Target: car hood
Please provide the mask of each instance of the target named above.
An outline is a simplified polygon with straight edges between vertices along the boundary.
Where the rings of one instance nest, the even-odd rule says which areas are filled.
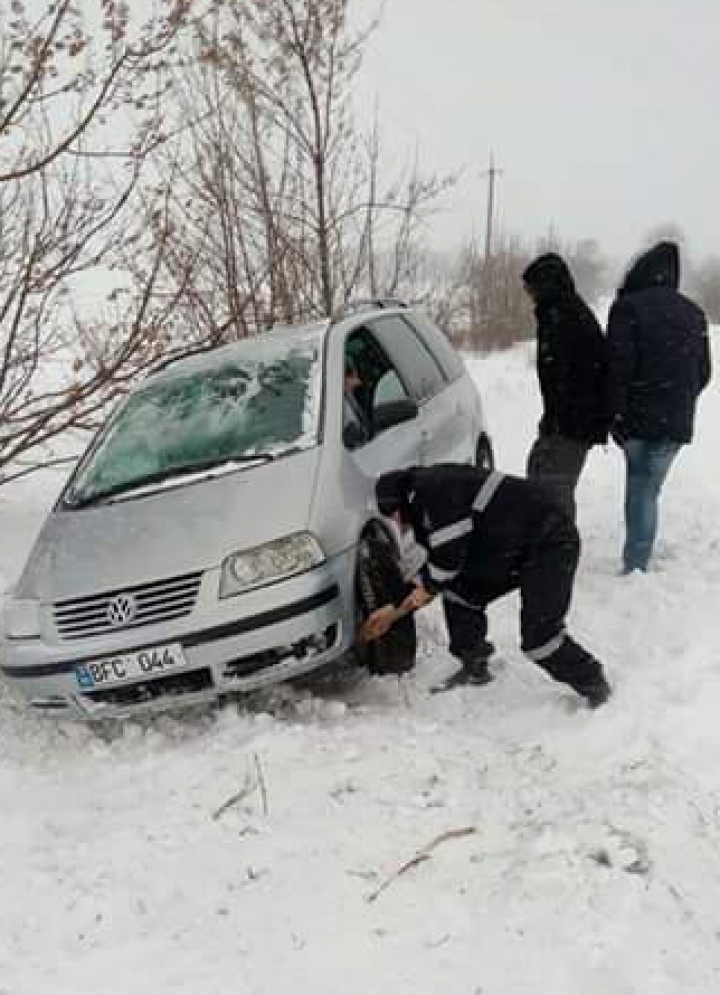
[[[314,448],[273,462],[183,484],[181,480],[152,492],[85,509],[54,511],[45,522],[14,592],[16,597],[52,602],[218,567],[227,555],[237,549],[249,548],[307,528],[314,489],[319,450]]]

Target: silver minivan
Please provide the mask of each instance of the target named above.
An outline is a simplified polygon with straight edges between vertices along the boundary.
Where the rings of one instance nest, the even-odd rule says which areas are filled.
[[[374,504],[374,478],[392,468],[445,461],[492,463],[492,453],[477,390],[447,338],[423,316],[404,307],[377,303],[328,321],[300,327],[280,327],[262,335],[176,361],[131,391],[83,456],[44,525],[5,607],[0,659],[5,678],[39,711],[90,718],[118,717],[253,690],[319,669],[349,654],[363,609],[357,579],[359,551],[388,536]]]

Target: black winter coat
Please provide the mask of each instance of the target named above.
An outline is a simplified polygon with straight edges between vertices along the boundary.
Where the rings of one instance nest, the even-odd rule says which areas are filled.
[[[537,369],[544,409],[540,427],[541,436],[556,434],[589,443],[603,443],[607,437],[606,368],[606,343],[601,327],[594,314],[578,294],[570,271],[559,255],[548,253],[538,258],[523,274],[524,283],[531,292],[536,303],[537,335]]]
[[[628,273],[610,312],[608,328],[609,360],[608,400],[615,433],[621,437],[689,443],[693,435],[696,400],[710,380],[711,366],[706,317],[698,306],[678,291],[680,272],[678,247],[673,243],[663,241],[641,257]]]

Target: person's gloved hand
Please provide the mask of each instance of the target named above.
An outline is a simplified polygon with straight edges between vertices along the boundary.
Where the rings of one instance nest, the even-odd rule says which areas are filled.
[[[435,595],[427,591],[422,584],[417,584],[399,607],[392,605],[386,605],[372,612],[359,631],[357,639],[361,645],[383,637],[392,627],[395,623],[405,616],[423,608],[434,600]]]
[[[363,625],[358,634],[358,641],[360,644],[371,642],[385,635],[390,629],[400,616],[398,609],[393,605],[386,605],[372,612]]]
[[[415,588],[405,600],[401,606],[400,610],[403,614],[416,611],[425,607],[434,600],[435,595],[427,590],[422,584],[418,584]]]

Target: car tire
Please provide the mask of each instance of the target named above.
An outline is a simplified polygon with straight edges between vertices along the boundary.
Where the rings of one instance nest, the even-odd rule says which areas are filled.
[[[493,471],[495,467],[495,463],[493,451],[491,444],[487,436],[483,434],[479,438],[476,449],[476,455],[475,466],[481,469]]]
[[[358,628],[372,612],[383,605],[394,602],[403,595],[406,585],[399,566],[395,548],[388,536],[378,530],[375,534],[364,537],[359,544],[356,571],[356,620]],[[406,673],[414,667],[417,653],[417,633],[413,615],[408,615],[398,621],[386,635],[364,646],[356,646],[354,652],[357,662],[374,674],[381,675]]]
[[[353,655],[346,653],[310,672],[290,679],[287,682],[291,687],[310,692],[314,695],[343,695],[352,691],[367,679],[367,673],[359,667]]]

